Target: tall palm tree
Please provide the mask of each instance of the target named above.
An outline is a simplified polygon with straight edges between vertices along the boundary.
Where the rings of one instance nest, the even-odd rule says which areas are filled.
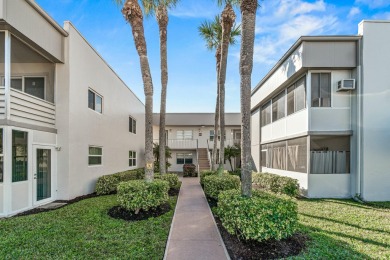
[[[220,15],[216,15],[213,21],[206,21],[201,24],[198,28],[201,37],[206,41],[206,45],[209,50],[216,50],[215,56],[216,58],[217,85],[217,93],[215,114],[214,133],[214,138],[212,158],[212,170],[215,170],[215,166],[217,163],[217,148],[219,116],[219,82],[218,84],[219,77],[221,54],[222,28],[220,21]],[[236,39],[241,33],[240,26],[234,24],[230,34],[229,43],[231,45],[236,45]]]
[[[168,9],[174,7],[179,0],[142,0],[142,1],[146,15],[154,13],[159,26],[160,43],[161,77],[161,95],[160,112],[159,135],[159,157],[159,164],[160,173],[165,175],[166,171],[165,162],[166,161],[165,156],[166,139],[165,132],[166,110],[166,101],[168,78],[167,51],[167,28],[169,19],[168,16]]]
[[[225,84],[226,76],[227,58],[229,43],[230,33],[232,29],[236,16],[231,4],[237,4],[237,1],[229,0],[224,0],[226,4],[224,9],[221,15],[222,37],[221,46],[221,56],[220,69],[218,78],[219,90],[219,116],[221,137],[220,140],[220,151],[219,166],[218,171],[221,175],[223,171],[224,161],[224,149],[225,127]],[[222,4],[222,0],[218,0],[218,4]]]
[[[154,164],[153,151],[153,125],[152,127],[153,119],[153,86],[147,54],[147,48],[144,34],[143,19],[143,14],[140,6],[137,0],[112,0],[117,4],[122,6],[123,4],[122,13],[126,21],[130,23],[135,44],[139,57],[145,96],[145,167],[145,177],[146,181],[151,182],[154,177],[154,169],[153,162]]]
[[[242,0],[240,6],[242,21],[242,32],[240,56],[240,82],[241,110],[242,119],[241,128],[242,135],[241,146],[241,182],[242,180],[241,191],[243,196],[250,197],[252,193],[252,177],[251,173],[252,169],[251,150],[250,127],[250,111],[251,77],[253,65],[254,40],[255,36],[255,25],[256,13],[258,5],[258,0]]]

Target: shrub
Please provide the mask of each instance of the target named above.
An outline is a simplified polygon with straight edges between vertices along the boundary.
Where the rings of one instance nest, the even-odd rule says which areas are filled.
[[[197,177],[196,166],[193,164],[184,164],[183,167],[183,177]]]
[[[143,180],[132,180],[134,181],[122,182],[117,187],[118,192],[117,196],[118,202],[122,208],[127,210],[134,211],[136,215],[142,209],[146,211],[152,208],[155,208],[167,202],[169,198],[168,194],[169,186],[168,181],[159,180],[155,180],[151,182],[147,182]]]
[[[155,179],[159,179],[167,181],[169,184],[170,189],[175,188],[177,187],[179,183],[179,179],[177,174],[165,174],[161,175],[160,173],[155,173],[154,177]]]
[[[236,169],[232,171],[229,171],[229,174],[234,175],[239,177],[241,181],[241,169],[239,168]]]
[[[207,176],[213,175],[217,175],[217,171],[201,171],[200,174],[200,183],[203,187],[204,185],[204,178]]]
[[[251,198],[243,197],[238,189],[220,192],[216,213],[220,217],[222,224],[230,234],[234,234],[246,240],[255,240],[260,242],[265,240],[274,239],[278,240],[289,237],[294,234],[297,228],[298,214],[296,200],[285,195],[280,195],[262,191],[254,190]]]
[[[98,180],[96,184],[95,191],[97,195],[102,195],[114,193],[116,192],[116,188],[119,182],[119,180],[118,176],[112,175],[104,175],[106,176],[101,176]]]
[[[257,173],[252,175],[252,181],[254,188],[267,190],[275,193],[284,194],[295,197],[299,195],[299,185],[297,180],[292,178],[281,176],[275,174],[265,173]]]
[[[222,176],[216,175],[212,175],[204,177],[204,191],[207,197],[209,197],[213,199],[218,200],[218,196],[220,192],[233,189],[238,189],[240,186],[240,180],[238,176],[234,176],[227,174],[223,174]]]
[[[105,175],[98,178],[95,189],[96,194],[99,195],[104,195],[114,193],[117,191],[117,186],[120,182],[132,180],[143,179],[144,177],[144,168],[140,168],[138,169],[130,170],[113,174],[109,175]]]

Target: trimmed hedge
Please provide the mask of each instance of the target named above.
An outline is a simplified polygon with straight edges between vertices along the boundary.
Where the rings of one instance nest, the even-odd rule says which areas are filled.
[[[206,171],[201,171],[200,174],[200,182],[201,186],[204,186],[204,178],[207,176],[213,175],[217,175],[217,171],[210,171],[204,170]]]
[[[155,208],[167,202],[169,198],[168,193],[169,188],[169,184],[167,181],[159,180],[155,180],[151,182],[147,182],[143,180],[132,180],[134,181],[122,182],[117,186],[117,198],[119,205],[123,208],[127,210],[134,211],[137,215],[141,209],[147,211],[152,208]]]
[[[104,195],[114,193],[117,191],[117,186],[120,182],[132,180],[143,179],[145,175],[144,172],[144,168],[140,168],[138,169],[130,170],[113,174],[109,175],[105,175],[98,178],[95,188],[95,191],[97,195]]]
[[[266,240],[273,239],[280,240],[288,237],[294,234],[297,230],[298,216],[297,204],[294,198],[291,198],[285,195],[280,195],[262,191],[254,190],[251,198],[243,197],[238,190],[222,191],[219,196],[218,205],[216,212],[226,230],[230,233],[246,240],[255,240],[260,242]]]
[[[295,197],[300,194],[298,180],[291,178],[269,173],[256,173],[252,175],[252,184],[255,189],[261,189],[281,194],[285,194],[289,196]]]
[[[179,179],[177,174],[165,174],[161,175],[160,173],[155,173],[154,176],[155,179],[160,179],[168,182],[169,184],[170,189],[175,188],[179,185]]]
[[[183,167],[183,177],[197,177],[196,166],[193,164],[184,164]]]
[[[218,196],[220,192],[233,189],[238,189],[240,186],[240,181],[239,177],[224,173],[222,176],[216,175],[211,175],[204,177],[204,191],[206,196],[216,200],[218,200]]]

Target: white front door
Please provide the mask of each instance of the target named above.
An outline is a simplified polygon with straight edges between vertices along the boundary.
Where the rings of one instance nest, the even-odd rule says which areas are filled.
[[[43,204],[53,200],[54,183],[55,173],[55,161],[54,159],[55,151],[54,147],[46,146],[35,146],[34,144],[33,149],[33,205]]]

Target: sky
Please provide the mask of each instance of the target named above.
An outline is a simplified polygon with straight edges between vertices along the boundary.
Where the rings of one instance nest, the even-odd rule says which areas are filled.
[[[252,79],[252,89],[260,81],[283,55],[301,36],[316,35],[357,35],[358,23],[362,20],[390,20],[390,0],[263,0],[257,14]],[[217,92],[215,62],[215,52],[207,49],[204,41],[199,35],[198,28],[201,23],[212,18],[223,11],[223,7],[218,7],[215,0],[181,0],[174,9],[169,11],[168,37],[168,73],[167,112],[214,112]],[[123,18],[120,7],[114,4],[114,0],[35,0],[42,8],[62,26],[64,21],[70,21],[140,99],[144,102],[144,93],[138,55],[135,48],[130,26]],[[144,25],[148,55],[152,75],[154,90],[153,112],[159,112],[161,88],[160,71],[159,36],[158,26],[154,17],[150,16],[144,18]],[[239,68],[240,38],[238,44],[229,48],[226,82],[225,112],[240,112],[240,83]],[[237,25],[241,22],[240,10],[235,8]]]

